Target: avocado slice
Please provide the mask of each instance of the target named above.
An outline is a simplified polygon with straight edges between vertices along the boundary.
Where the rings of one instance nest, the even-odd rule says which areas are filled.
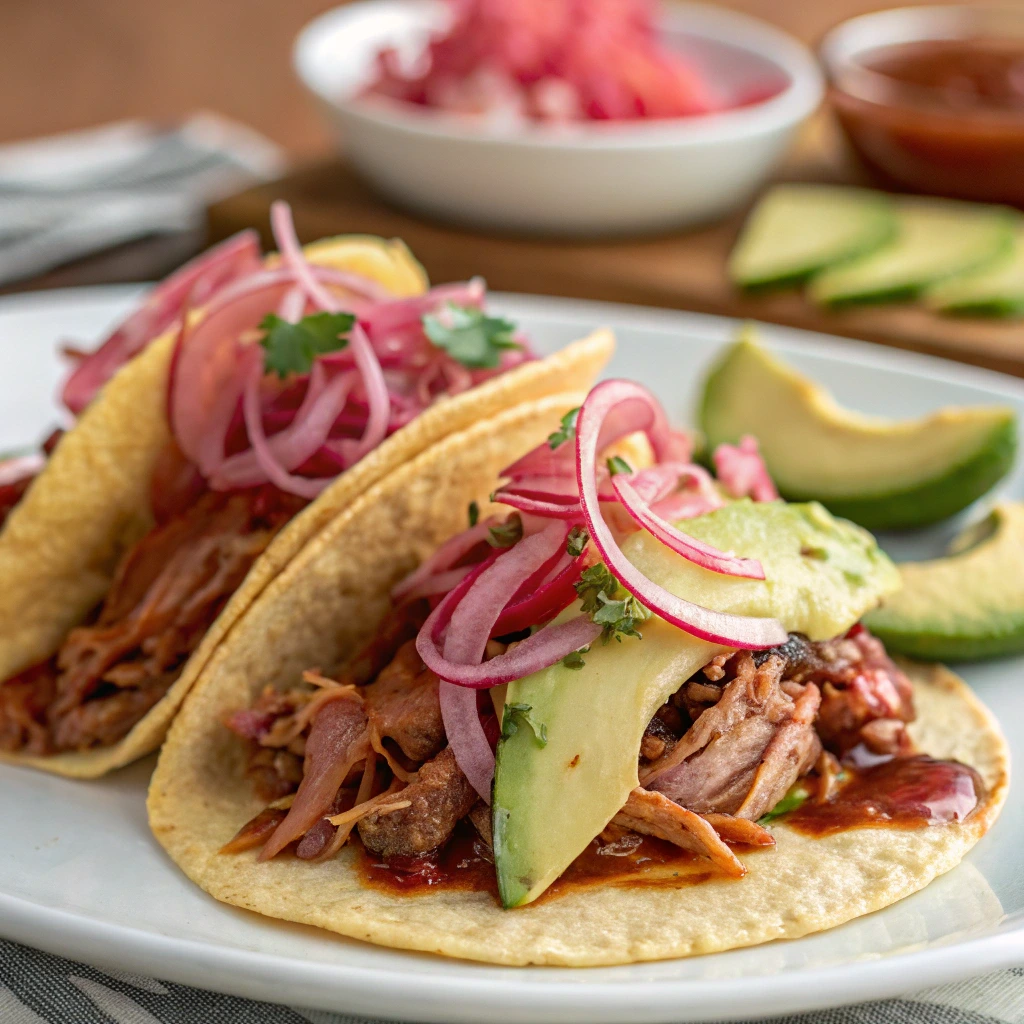
[[[1007,254],[991,265],[976,271],[956,276],[928,289],[925,295],[925,304],[939,312],[962,315],[1012,317],[1024,315],[1024,226],[1019,223],[1012,248]]]
[[[1011,469],[1017,445],[1016,415],[1012,409],[998,406],[946,408],[918,420],[897,421],[870,417],[841,408],[828,392],[781,362],[758,344],[755,333],[748,327],[712,370],[705,385],[698,419],[710,449],[724,442],[734,443],[744,434],[756,435],[767,465],[782,495],[791,500],[818,499],[833,512],[871,529],[909,528],[940,521],[962,510],[993,487]]]
[[[891,242],[864,256],[824,271],[812,280],[808,293],[813,301],[825,305],[886,301],[913,298],[940,280],[981,267],[996,260],[1012,248],[1016,215],[1004,208],[946,200],[902,199],[897,205],[898,232]]]
[[[516,908],[537,898],[609,822],[638,783],[637,756],[642,735],[652,715],[685,680],[724,649],[693,638],[655,617],[643,625],[643,639],[594,644],[578,670],[559,664],[508,685],[507,704],[528,705],[535,728],[545,727],[546,743],[542,746],[534,729],[521,728],[499,742],[493,796],[494,853],[502,905]],[[704,570],[671,552],[647,533],[636,533],[622,545],[627,557],[650,578],[672,592],[719,611],[778,617],[787,628],[822,640],[844,632],[885,595],[899,586],[898,572],[868,533],[849,523],[836,520],[819,504],[752,503],[744,500],[678,525],[686,532],[717,547],[762,560],[767,581],[737,580]],[[563,617],[580,613],[574,605]]]
[[[957,661],[998,657],[1024,652],[1024,503],[1004,503],[997,505],[988,518],[958,538],[949,557],[899,566],[905,586],[865,619],[865,623],[892,650],[920,659]]]
[[[872,252],[896,235],[897,222],[892,203],[885,194],[864,189],[808,184],[777,185],[767,192],[750,215],[729,260],[729,274],[734,283],[743,288],[766,288],[798,283],[814,273],[839,262]]]

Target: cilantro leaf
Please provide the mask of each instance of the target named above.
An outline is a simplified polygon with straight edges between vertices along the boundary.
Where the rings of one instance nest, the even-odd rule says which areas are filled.
[[[607,468],[612,476],[619,474],[629,474],[633,472],[632,469],[626,461],[618,456],[614,456],[607,459]]]
[[[621,643],[623,635],[643,639],[637,625],[651,617],[650,611],[623,588],[602,562],[585,569],[574,586],[581,601],[581,608],[595,623],[603,626],[603,639],[606,643],[613,637]]]
[[[506,548],[514,546],[522,537],[522,523],[520,517],[514,514],[503,523],[497,524],[489,528],[488,544],[496,548]]]
[[[532,705],[523,703],[505,703],[502,718],[502,738],[507,739],[516,734],[521,724],[529,727],[533,732],[535,740],[539,746],[546,747],[548,740],[546,724],[536,722],[532,716],[533,709]]]
[[[518,349],[523,346],[513,338],[517,326],[506,319],[488,316],[480,309],[449,304],[446,308],[437,315],[425,315],[422,319],[424,330],[428,338],[434,345],[447,351],[449,355],[470,369],[494,369],[499,366],[502,352],[508,349]]]
[[[566,548],[567,552],[570,556],[577,557],[583,552],[589,542],[589,533],[582,527],[578,526],[574,526],[570,531],[567,538]]]
[[[468,520],[470,528],[474,527],[479,522],[479,504],[475,501],[471,501],[468,507]]]
[[[289,322],[272,313],[268,314],[258,326],[265,332],[259,343],[265,350],[264,364],[266,372],[275,372],[283,379],[292,373],[301,374],[309,373],[317,356],[345,348],[348,342],[343,336],[351,330],[356,320],[354,314],[321,312],[306,316],[296,323]]]
[[[562,665],[568,669],[579,670],[585,667],[584,654],[589,653],[591,647],[587,646],[577,651],[571,652],[562,659]]]
[[[580,409],[578,407],[571,410],[562,417],[560,423],[560,429],[549,436],[548,441],[551,449],[556,449],[562,444],[572,439],[575,435],[575,428],[576,422]]]
[[[773,808],[758,820],[758,824],[762,826],[777,819],[801,806],[809,795],[803,785],[798,783],[792,787]]]

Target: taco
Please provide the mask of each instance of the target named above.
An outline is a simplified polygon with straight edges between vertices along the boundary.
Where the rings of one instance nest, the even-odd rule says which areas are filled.
[[[171,278],[91,356],[81,357],[64,390],[65,403],[81,416],[46,457],[28,457],[7,465],[7,513],[0,544],[0,757],[76,777],[95,777],[154,750],[201,666],[245,607],[318,530],[359,494],[440,438],[519,402],[592,381],[614,347],[610,333],[600,331],[545,360],[536,359],[514,324],[487,312],[482,281],[428,288],[425,274],[401,243],[358,237],[331,239],[300,250],[287,207],[279,204],[272,217],[281,255],[260,261],[255,237],[241,236]]]
[[[688,438],[671,430],[658,403],[638,385],[612,380],[581,396],[548,396],[448,437],[353,500],[262,592],[209,660],[170,732],[151,783],[148,806],[154,835],[187,875],[215,898],[259,913],[386,945],[502,964],[612,965],[707,952],[806,934],[887,906],[953,867],[995,820],[1007,789],[1007,747],[991,715],[959,680],[937,667],[896,665],[858,620],[899,584],[896,569],[865,530],[832,517],[821,505],[780,502],[752,439],[714,452],[717,479],[690,460]]]

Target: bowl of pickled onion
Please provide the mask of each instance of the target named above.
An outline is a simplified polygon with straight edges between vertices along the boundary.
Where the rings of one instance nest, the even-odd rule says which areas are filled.
[[[657,4],[652,0],[361,0],[322,14],[302,31],[293,50],[297,73],[332,121],[347,160],[383,195],[400,205],[436,219],[490,229],[578,236],[649,232],[711,221],[746,203],[778,163],[798,128],[820,103],[823,82],[813,55],[795,39],[749,16],[704,4]]]

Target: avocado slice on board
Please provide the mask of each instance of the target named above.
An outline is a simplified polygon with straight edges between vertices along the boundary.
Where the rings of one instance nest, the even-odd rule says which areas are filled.
[[[533,728],[520,728],[499,742],[493,796],[494,853],[500,897],[507,908],[532,902],[558,877],[619,810],[638,783],[637,757],[643,733],[653,714],[683,682],[724,649],[693,638],[656,617],[643,624],[643,638],[594,644],[578,670],[559,664],[508,685],[506,706],[528,707]],[[897,570],[865,530],[835,519],[818,504],[753,503],[745,500],[680,524],[680,529],[712,545],[762,560],[767,580],[738,580],[707,571],[675,554],[646,533],[636,533],[622,545],[626,555],[645,575],[671,592],[722,612],[779,617],[786,628],[822,640],[842,633],[900,583]],[[574,605],[562,617],[580,614]],[[543,725],[547,743],[537,738]]]
[[[822,272],[812,279],[808,291],[811,300],[823,305],[876,302],[914,298],[930,286],[946,278],[980,268],[997,260],[1013,247],[1016,215],[1005,208],[946,200],[901,199],[897,205],[898,232],[890,242],[866,255]]]
[[[742,288],[778,287],[801,282],[812,274],[832,265],[873,251],[896,235],[897,221],[892,203],[885,194],[864,189],[808,184],[777,185],[767,192],[749,216],[729,261],[729,274],[733,282]]]
[[[868,416],[841,408],[827,391],[773,357],[756,342],[753,330],[747,327],[711,372],[705,384],[699,417],[709,448],[752,434],[758,439],[764,459],[782,495],[791,500],[818,499],[836,514],[872,529],[896,529],[922,526],[953,516],[988,491],[1011,469],[1017,444],[1016,416],[1011,408],[997,406],[946,408],[918,420],[897,421]]]
[[[1018,223],[1013,248],[1003,257],[983,269],[950,278],[927,290],[924,300],[929,307],[940,312],[962,315],[1004,317],[1024,316],[1024,225]]]
[[[904,587],[864,620],[866,625],[892,650],[920,659],[957,661],[997,657],[1024,652],[1024,503],[1004,503],[997,505],[989,517],[958,538],[949,557],[900,565]]]

